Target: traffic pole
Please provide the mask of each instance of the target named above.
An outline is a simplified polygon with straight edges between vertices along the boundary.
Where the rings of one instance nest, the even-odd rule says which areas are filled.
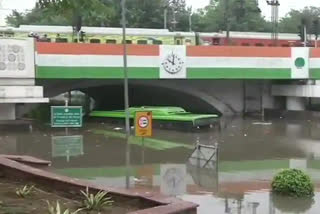
[[[123,43],[123,61],[124,81],[124,90],[125,118],[126,144],[127,144],[126,149],[126,165],[127,169],[126,178],[126,188],[130,188],[130,141],[129,143],[130,137],[130,122],[129,101],[129,94],[128,90],[129,90],[128,83],[128,79],[127,58],[127,54],[126,33],[126,0],[121,0],[122,14],[122,37]]]

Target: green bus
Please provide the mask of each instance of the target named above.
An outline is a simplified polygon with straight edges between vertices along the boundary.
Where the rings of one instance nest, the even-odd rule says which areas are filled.
[[[140,107],[129,107],[130,115],[130,119],[132,123],[134,119],[135,112],[140,111],[151,111],[153,116],[153,124],[158,124],[162,127],[171,127],[177,125],[187,126],[192,128],[207,127],[211,127],[219,124],[219,115],[215,114],[194,114],[186,111],[180,107],[167,107],[145,106]],[[94,111],[90,113],[90,117],[95,118],[103,118],[115,120],[124,119],[125,117],[125,110],[116,110],[114,111]]]

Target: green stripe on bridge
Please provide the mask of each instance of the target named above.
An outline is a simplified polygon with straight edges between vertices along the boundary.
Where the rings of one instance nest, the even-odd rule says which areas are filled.
[[[313,68],[311,69],[310,70],[310,79],[320,79],[320,68]]]
[[[189,79],[291,79],[291,70],[290,68],[286,69],[278,69],[258,68],[188,68],[187,77]]]
[[[187,79],[291,79],[291,69],[287,68],[269,69],[271,68],[187,68]],[[36,78],[41,79],[122,79],[124,75],[122,67],[54,67],[38,66]],[[129,67],[128,70],[129,78],[134,79],[160,79],[160,69],[157,67]],[[320,78],[320,69],[312,69],[313,78]]]
[[[43,79],[120,79],[124,77],[123,68],[121,67],[44,67],[42,66],[37,68],[37,73],[36,78]],[[159,79],[159,68],[141,68],[129,67],[128,72],[129,78],[144,79]]]

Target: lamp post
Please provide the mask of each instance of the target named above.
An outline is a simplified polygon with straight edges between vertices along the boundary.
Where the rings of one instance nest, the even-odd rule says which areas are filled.
[[[125,117],[125,121],[126,141],[127,145],[126,154],[126,165],[128,169],[127,170],[126,183],[126,187],[129,188],[130,186],[130,179],[129,181],[130,175],[130,168],[129,170],[130,162],[130,146],[129,142],[130,134],[130,119],[129,104],[128,79],[127,58],[127,54],[126,33],[126,0],[121,0],[122,14],[122,33],[123,33],[122,37],[123,45],[123,61],[124,81],[124,91]]]
[[[163,20],[164,24],[164,29],[167,29],[167,8],[165,5],[164,10],[164,22]]]
[[[225,15],[226,31],[226,42],[228,46],[230,43],[230,19],[229,15],[230,17],[229,10],[229,0],[225,0]]]
[[[192,7],[190,7],[189,10],[189,15],[188,13],[189,17],[189,32],[192,32]]]

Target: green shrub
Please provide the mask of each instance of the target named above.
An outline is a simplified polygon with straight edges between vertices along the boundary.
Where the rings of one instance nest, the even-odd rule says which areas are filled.
[[[280,172],[273,178],[272,185],[272,191],[276,194],[278,194],[293,197],[312,197],[314,194],[314,187],[310,177],[300,170],[296,169],[285,169]]]
[[[309,197],[305,198],[300,198],[284,196],[276,194],[272,194],[272,202],[275,208],[284,213],[293,213],[298,214],[303,213],[307,213],[309,209],[313,206],[314,202],[315,202],[313,198]]]
[[[30,194],[34,188],[34,186],[30,186],[26,185],[25,186],[16,190],[16,195],[22,198],[24,198],[28,196],[29,194],[30,196]]]
[[[82,209],[78,209],[77,211],[73,212],[72,213],[69,209],[63,210],[62,209],[59,202],[57,200],[56,205],[56,206],[51,205],[49,201],[47,201],[48,207],[48,213],[51,214],[75,214],[79,213]]]
[[[86,191],[87,192],[81,191],[81,192],[85,199],[83,201],[83,208],[87,210],[95,210],[99,211],[103,208],[105,207],[112,206],[113,202],[111,199],[111,197],[107,197],[108,193],[109,192],[99,191],[99,192],[95,194],[89,193],[89,189],[87,186]]]

